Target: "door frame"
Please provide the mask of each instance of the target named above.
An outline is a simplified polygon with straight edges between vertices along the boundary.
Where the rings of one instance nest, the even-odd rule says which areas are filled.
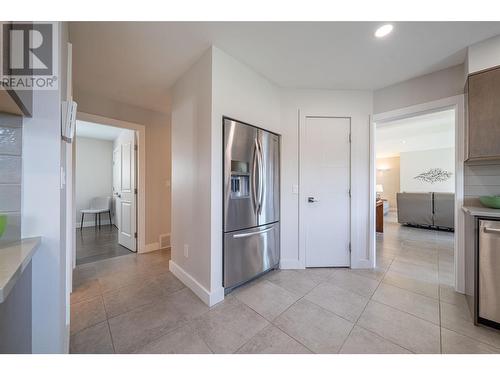
[[[145,145],[146,141],[146,129],[145,125],[115,119],[83,112],[77,112],[77,120],[86,121],[125,129],[134,130],[137,137],[137,143],[138,147],[136,169],[137,172],[136,181],[138,191],[136,204],[137,218],[137,253],[143,253],[148,251],[145,240],[146,234],[145,228],[146,206],[146,181],[145,177],[146,167],[146,157],[145,155],[146,149]],[[74,264],[76,264],[76,247],[73,247]],[[72,170],[75,168],[75,160],[73,160]],[[70,219],[74,221],[73,215]]]
[[[464,245],[465,217],[462,209],[464,198],[464,176],[465,138],[464,113],[464,94],[454,96],[377,114],[373,116],[370,128],[370,186],[369,245],[370,254],[376,262],[376,234],[375,230],[376,214],[375,206],[376,198],[375,186],[376,184],[376,124],[392,121],[445,110],[454,109],[455,113],[455,223],[454,256],[455,286],[455,290],[461,293],[465,293],[465,254]]]
[[[305,221],[303,217],[306,205],[305,199],[306,197],[301,187],[303,179],[302,174],[303,172],[302,163],[304,145],[303,144],[304,141],[302,136],[307,118],[320,118],[343,119],[349,119],[349,135],[350,139],[349,146],[349,186],[352,192],[352,117],[348,116],[342,116],[310,114],[311,113],[304,114],[300,113],[299,116],[298,139],[298,176],[299,192],[298,213],[299,229],[298,233],[299,249],[298,259],[300,267],[302,269],[306,268],[306,260]],[[352,193],[349,202],[349,212],[350,216],[349,221],[349,238],[351,246],[353,242],[352,233],[353,222],[352,207]],[[352,250],[349,259],[350,268],[352,265]]]

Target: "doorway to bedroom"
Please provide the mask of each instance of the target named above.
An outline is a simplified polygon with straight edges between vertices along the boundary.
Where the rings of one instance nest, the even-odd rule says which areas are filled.
[[[136,198],[137,191],[136,184],[136,136],[135,131],[86,121],[77,120],[75,144],[75,189],[76,265],[83,264],[118,256],[130,254],[137,251],[137,234],[136,225],[137,221]]]
[[[455,216],[456,158],[456,116],[454,108],[440,110],[376,123],[375,134],[375,219],[377,268],[384,272],[384,282],[396,288],[394,293],[406,293],[410,299],[426,301],[429,306],[435,306],[441,295],[452,294],[455,290]]]

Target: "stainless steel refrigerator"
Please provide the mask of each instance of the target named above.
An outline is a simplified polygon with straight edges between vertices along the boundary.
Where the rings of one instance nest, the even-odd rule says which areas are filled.
[[[278,135],[268,131],[224,117],[223,121],[224,135],[224,175],[223,220],[224,241],[223,248],[223,273],[224,287],[227,292],[269,270],[278,267],[280,256],[280,227],[279,223],[280,207],[280,139]]]

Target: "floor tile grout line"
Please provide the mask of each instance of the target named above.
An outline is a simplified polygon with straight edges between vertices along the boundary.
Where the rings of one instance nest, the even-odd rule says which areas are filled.
[[[105,308],[103,298],[102,300],[102,295],[98,295],[100,296],[96,296],[92,299],[96,299],[100,298],[103,305],[103,306],[105,317],[104,319],[84,327],[75,332],[71,332],[71,317],[70,320],[70,337],[79,333],[85,330],[86,329],[90,328],[102,323],[108,319]]]
[[[88,329],[92,328],[98,325],[103,323],[103,322],[107,321],[107,317],[106,319],[100,321],[92,324],[81,329],[75,332],[70,333],[70,337],[79,334],[84,331]]]
[[[70,307],[72,306],[79,305],[85,303],[87,303],[92,300],[96,299],[100,297],[102,297],[102,293],[98,293],[98,294],[93,295],[79,301],[78,302],[70,303]]]
[[[370,277],[362,274],[352,273],[366,279],[376,280],[378,285],[376,287],[369,297],[363,296],[368,299],[368,301],[363,310],[354,323],[350,321],[342,316],[322,307],[311,301],[307,300],[307,295],[316,289],[325,282],[334,281],[335,275],[332,275],[318,282],[314,281],[314,286],[308,291],[300,297],[281,313],[278,317],[283,314],[287,311],[296,303],[305,298],[308,302],[312,303],[322,309],[327,311],[352,324],[351,330],[349,332],[341,346],[341,348],[345,345],[345,341],[350,335],[352,331],[356,325],[360,326],[357,324],[360,318],[365,311],[369,302],[373,300],[375,302],[379,303],[384,304],[373,299],[374,295],[384,281],[385,276],[390,268],[392,264],[399,256],[395,256],[391,258],[389,266],[385,268],[383,276],[380,280],[377,280],[374,277]],[[256,335],[263,330],[272,326],[275,327],[289,337],[290,337],[299,344],[310,350],[308,347],[289,335],[277,326],[274,324],[274,320],[270,321],[242,301],[238,299],[238,301],[242,303],[249,308],[254,311],[266,321],[269,323],[261,330],[254,335],[243,344],[241,345],[243,346],[249,342]],[[402,288],[396,285],[392,285],[392,286],[433,299],[434,300],[436,299],[413,291]],[[412,315],[419,319],[426,320],[420,317],[402,310],[392,307],[394,306],[386,305],[407,314]],[[281,288],[290,293],[294,293],[290,291],[271,281],[268,281],[275,285]],[[347,291],[353,293],[358,294],[350,290],[342,287],[334,283],[334,285]],[[372,332],[375,336],[383,338],[390,342],[392,341],[381,336],[374,332]],[[439,308],[441,301],[441,296],[439,292],[438,297]],[[466,337],[471,337],[455,331],[456,333]],[[399,344],[394,343],[396,346],[405,348]],[[107,319],[108,329],[110,329],[109,323],[109,319]],[[492,345],[485,343],[484,344],[490,347],[494,347]],[[484,343],[473,338],[470,339],[482,343]],[[172,331],[165,333],[165,335],[169,335]],[[174,330],[184,325],[181,325],[172,330]],[[190,320],[185,323],[189,325]],[[154,341],[160,339],[157,338],[152,340]],[[365,329],[371,332],[369,329],[363,327]],[[441,319],[441,311],[439,317]],[[211,351],[213,350],[207,345]],[[437,276],[440,276],[439,271]],[[428,322],[434,324],[436,323],[430,322]],[[438,287],[439,289],[439,282]],[[441,327],[441,321],[440,324]]]
[[[413,354],[417,354],[414,351],[406,347],[401,344],[396,342],[391,339],[381,335],[378,333],[372,330],[371,329],[358,324],[355,325],[355,326],[363,329],[378,337],[391,343],[408,351]]]
[[[155,301],[157,300],[150,302],[142,304],[133,308],[112,316],[108,316],[107,313],[107,309],[105,308],[107,319],[112,319],[114,318],[133,311],[137,309],[148,305],[152,305],[156,303],[160,303],[162,301]],[[128,285],[111,291],[101,292],[100,296],[102,296],[103,300],[104,308],[106,305],[104,302],[104,295],[110,293],[118,291],[120,289],[124,289],[130,287],[130,285]],[[187,288],[185,285],[181,289],[177,290],[166,295],[163,297],[169,297],[177,293],[182,291]],[[90,298],[76,303],[74,305],[97,298],[99,296],[97,295],[95,296]]]
[[[314,354],[316,354],[316,352],[312,350],[312,349],[308,347],[303,343],[298,340],[289,334],[279,327],[272,323],[271,324],[271,325],[293,340],[297,343],[302,346],[309,351]]]
[[[184,327],[189,326],[190,321],[186,321],[186,322],[180,324],[174,328],[167,332],[148,341],[132,352],[127,354],[138,354],[140,353],[136,353],[141,349],[142,349],[148,345],[159,340],[164,337],[171,334],[175,331]],[[211,349],[200,336],[199,336],[202,340],[209,348],[212,353],[214,352]]]
[[[211,353],[212,354],[216,354],[212,348],[209,344],[198,331],[198,329],[194,326],[193,325],[192,326],[194,318],[186,323],[195,333],[200,339],[207,347]],[[204,313],[200,315],[200,316],[204,315]],[[209,309],[208,311],[210,311]]]
[[[304,299],[304,300],[329,313],[334,315],[339,318],[346,321],[347,322],[354,325],[353,322],[352,322],[345,318],[319,305],[312,301],[305,299],[305,296],[313,290],[314,288],[309,292],[307,293],[296,301],[291,305],[284,311],[274,319],[271,323],[281,330],[279,326],[277,326],[274,322],[281,316],[286,313],[289,309],[300,301]],[[318,354],[311,348],[306,345],[306,344],[296,340],[313,353],[314,353]]]
[[[243,301],[241,300],[236,296],[233,297],[237,300],[237,301],[245,306],[257,314],[267,322],[270,323],[273,321],[271,320],[270,320],[264,316],[252,307]],[[278,316],[281,315],[280,313]],[[294,304],[296,302],[295,300]],[[290,304],[289,308],[291,306]]]
[[[413,317],[424,321],[433,325],[437,327],[439,327],[439,323],[433,322],[429,320],[416,315],[413,313],[406,311],[383,302],[381,302],[377,300],[369,300],[379,304],[380,304],[398,311],[405,314],[409,315]]]
[[[255,337],[261,332],[262,332],[267,328],[270,326],[272,326],[272,323],[266,320],[268,324],[266,326],[259,330],[247,340],[234,351],[233,350],[232,354],[237,354],[237,352],[247,344]]]
[[[481,340],[459,331],[455,329],[444,326],[443,327],[441,327],[445,329],[451,331],[456,334],[464,337],[482,345],[489,347],[498,351],[500,355],[500,343],[498,347],[494,345]]]
[[[109,320],[108,318],[106,321],[108,329],[110,335],[110,339],[112,344],[113,350],[113,351],[116,355],[116,348],[114,343],[113,334],[112,336]]]
[[[450,326],[443,326],[441,327],[447,330],[448,330],[465,337],[473,341],[489,346],[498,350],[500,350],[500,343],[496,346],[483,340],[476,337],[473,337],[467,333],[461,332],[463,331],[459,331],[455,328],[451,328]],[[442,303],[448,303],[446,302],[442,301],[444,302]],[[492,332],[494,331],[490,331],[488,332]]]
[[[80,333],[86,330],[94,327],[105,322],[107,324],[112,342],[113,346],[113,350],[114,350],[114,346],[109,325],[107,314],[103,299],[102,300],[102,295],[101,295],[93,297],[96,299],[99,297],[101,298],[101,302],[102,302],[106,318],[104,320],[94,323],[83,328],[75,332],[71,333],[71,329],[70,332],[70,344],[71,342],[71,337]],[[71,325],[71,320],[70,322],[70,327]]]
[[[380,284],[382,280],[379,280],[377,286],[369,297],[365,296],[361,296],[361,295],[357,293],[337,285],[332,284],[339,288],[347,291],[362,297],[367,298],[367,302],[364,307],[362,312],[359,315],[355,322],[353,322],[346,318],[317,304],[314,302],[306,299],[306,300],[327,311],[332,313],[345,320],[352,324],[352,326],[344,339],[337,352],[337,355],[341,351],[346,342],[360,317],[366,308],[373,295]],[[335,276],[334,274],[328,281],[328,282],[333,280]],[[306,295],[312,292],[312,290],[305,295],[304,296],[305,299]],[[367,279],[373,280],[375,279],[365,277]],[[319,283],[314,289],[323,283]],[[364,277],[360,275],[359,275],[357,276]]]
[[[82,299],[72,303],[70,301],[70,307],[71,307],[78,304],[85,302],[87,302],[100,296],[102,294],[100,293],[92,296],[86,297]]]
[[[352,332],[357,325],[359,320],[365,311],[372,298],[376,291],[380,286],[385,275],[390,266],[394,260],[394,258],[393,257],[389,266],[384,272],[384,275],[378,284],[374,291],[370,297],[368,297],[368,300],[363,309],[354,323],[345,339],[344,340],[337,353],[341,353],[342,349],[346,343]]]
[[[114,342],[113,336],[111,330],[111,329],[107,312],[106,306],[104,302],[104,297],[102,293],[101,292],[101,296],[104,310],[105,310],[106,318],[106,323],[108,327],[109,332],[112,345],[113,349],[113,351],[116,355],[116,348]]]
[[[286,313],[289,309],[300,301],[304,299],[309,302],[310,302],[319,307],[325,310],[325,309],[311,301],[310,301],[304,298],[308,294],[318,286],[322,283],[319,283],[292,304],[284,311],[279,315],[271,321],[271,324],[275,326],[279,329],[281,330],[281,328],[275,324],[275,322],[278,318]],[[313,349],[309,348],[306,344],[299,341],[294,338],[294,339],[313,353],[317,354]],[[285,334],[286,332],[282,330]],[[339,316],[336,314],[335,314],[335,315]]]
[[[399,289],[409,293],[415,294],[421,297],[424,297],[432,300],[436,302],[439,302],[438,296],[438,298],[434,298],[427,295],[422,294],[405,288],[400,286],[389,283],[382,280],[381,285],[383,282],[383,284]],[[438,291],[438,295],[439,297],[439,292]],[[438,288],[439,290],[439,286],[438,284]]]
[[[270,322],[271,324],[282,331],[290,337],[291,337],[300,344],[313,353],[314,353],[318,354],[312,349],[306,345],[306,344],[299,341],[285,332],[278,326],[275,323],[276,320],[283,315],[292,307],[300,301],[304,299],[309,302],[313,304],[321,309],[338,317],[352,324],[352,322],[339,315],[328,310],[320,306],[313,302],[306,299],[305,298],[305,296],[311,292],[321,284],[323,283],[321,282],[319,283],[318,283],[310,290],[297,300],[288,307],[280,314]]]
[[[323,310],[335,315],[340,318],[352,324],[354,324],[353,322],[338,314],[325,308],[310,300],[305,298],[308,294],[309,294],[315,289],[326,281],[318,283],[314,287],[297,300],[293,303],[285,310],[270,322],[274,324],[274,321],[282,315],[286,313],[292,306],[296,304],[300,301],[304,299],[306,301],[315,305]],[[370,299],[370,297],[365,296],[361,296],[360,294],[353,292],[344,288],[340,288],[362,297]],[[332,280],[334,276],[333,276],[327,280],[329,281]],[[307,349],[311,350],[310,348]]]
[[[438,313],[439,341],[440,347],[439,352],[442,353],[442,335],[441,316],[441,312],[440,279],[440,274],[439,270],[440,262],[440,256],[441,252],[437,244],[433,244],[433,250],[437,250],[437,261],[436,265],[437,271],[437,278],[438,298],[433,298],[401,287],[386,282],[387,284],[400,289],[427,297],[432,299],[438,303]],[[411,313],[407,312],[386,304],[373,299],[373,295],[371,299],[375,302],[380,303],[400,311],[416,317],[417,318],[421,319],[430,323],[436,325],[436,323],[428,321],[428,320],[415,315]],[[391,264],[402,254],[397,254],[393,259]],[[410,261],[405,263],[426,267],[427,266],[419,265],[414,263]],[[387,273],[391,266],[388,266],[386,273]],[[404,262],[405,260],[398,259]],[[405,276],[404,274],[401,275]]]
[[[153,305],[156,301],[138,306],[132,309],[111,317],[108,317],[108,313],[104,301],[104,294],[111,292],[109,291],[103,292],[101,288],[99,288],[99,294],[91,298],[84,300],[78,302],[73,305],[83,302],[100,297],[102,302],[106,318],[103,320],[94,324],[88,326],[76,332],[70,334],[70,339],[71,341],[71,336],[81,332],[86,329],[93,327],[106,321],[109,331],[113,347],[116,354],[116,350],[109,322],[109,320],[137,309],[145,306],[150,304]],[[175,293],[183,290],[184,288],[176,291],[168,295],[169,296]],[[130,285],[126,286],[123,286],[118,289],[129,287]],[[117,288],[112,291],[118,290]],[[131,256],[135,256],[135,254]]]
[[[443,354],[442,334],[441,315],[441,289],[440,285],[439,258],[438,260],[438,309],[439,317],[438,315],[439,323],[439,336],[440,350],[440,354]]]
[[[417,294],[417,295],[425,297],[430,298],[436,301],[440,301],[437,298],[429,296],[429,295],[412,290],[411,289],[400,286],[395,283],[386,280],[385,282],[383,279],[383,283],[401,289]],[[405,276],[402,274],[401,274],[401,275]],[[414,280],[416,279],[411,279]],[[418,281],[417,279],[416,281]]]
[[[112,316],[107,315],[107,319],[112,319],[131,312],[136,310],[137,309],[142,308],[146,306],[153,305],[164,302],[165,301],[159,300],[153,300],[155,301],[148,302],[140,305],[133,308],[120,313]],[[171,293],[164,296],[162,297],[170,297],[177,293],[181,292],[188,287],[185,286],[184,287]],[[104,294],[106,294],[110,292],[106,292],[102,294],[104,306],[105,306],[104,299]]]

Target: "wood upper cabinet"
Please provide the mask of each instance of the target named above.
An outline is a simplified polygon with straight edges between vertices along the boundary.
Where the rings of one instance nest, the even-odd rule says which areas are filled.
[[[466,140],[467,160],[477,160],[500,159],[500,67],[469,75],[465,91],[466,97],[466,113],[467,117]]]

